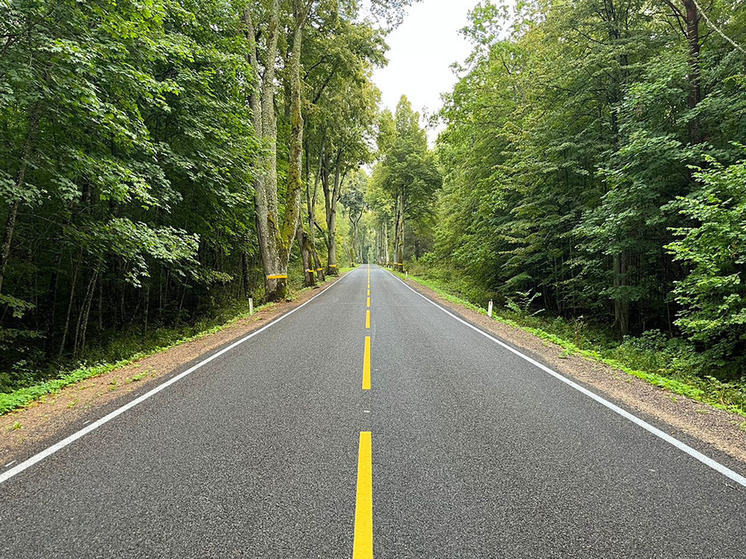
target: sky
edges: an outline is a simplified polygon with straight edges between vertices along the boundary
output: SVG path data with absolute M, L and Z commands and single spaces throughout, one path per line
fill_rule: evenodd
M 455 62 L 463 62 L 471 50 L 470 44 L 458 33 L 467 23 L 467 12 L 477 4 L 479 0 L 422 0 L 409 8 L 404 22 L 387 37 L 389 65 L 384 68 L 375 70 L 373 78 L 382 93 L 382 106 L 394 111 L 401 96 L 406 94 L 415 110 L 429 114 L 436 112 L 442 105 L 440 95 L 451 91 L 457 78 L 450 66 Z M 437 136 L 438 130 L 427 130 L 431 145 Z

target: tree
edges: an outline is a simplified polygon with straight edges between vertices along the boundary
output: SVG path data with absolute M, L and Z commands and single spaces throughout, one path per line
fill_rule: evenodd
M 363 260 L 363 256 L 362 243 L 359 238 L 358 232 L 360 221 L 366 209 L 364 193 L 367 188 L 368 177 L 363 171 L 358 170 L 353 179 L 351 186 L 342 196 L 340 200 L 341 204 L 346 208 L 350 222 L 349 257 L 351 263 Z
M 710 159 L 711 168 L 694 174 L 703 187 L 687 197 L 680 197 L 674 206 L 693 225 L 674 229 L 677 240 L 667 246 L 677 261 L 683 262 L 687 270 L 685 277 L 677 282 L 674 292 L 681 309 L 676 322 L 685 334 L 706 350 L 707 358 L 721 370 L 726 367 L 736 371 L 744 371 L 746 343 L 746 285 L 743 280 L 746 275 L 746 193 L 746 159 L 727 167 Z
M 250 246 L 254 228 L 245 216 L 251 214 L 250 167 L 257 150 L 246 105 L 250 81 L 239 17 L 220 0 L 178 4 L 153 2 L 144 8 L 124 4 L 64 2 L 13 3 L 0 7 L 0 30 L 4 38 L 0 72 L 0 124 L 4 131 L 0 145 L 0 219 L 5 226 L 2 235 L 2 340 L 8 350 L 1 353 L 0 367 L 12 371 L 10 384 L 31 375 L 52 358 L 82 355 L 92 336 L 101 344 L 114 332 L 137 328 L 144 338 L 153 322 L 174 322 L 199 308 L 186 296 L 228 283 L 233 279 L 234 254 Z
M 436 190 L 441 186 L 441 178 L 432 153 L 428 150 L 425 132 L 419 125 L 419 114 L 413 111 L 408 100 L 405 96 L 400 99 L 391 128 L 391 115 L 386 113 L 382 114 L 381 134 L 379 138 L 379 147 L 382 151 L 381 171 L 378 177 L 383 188 L 393 200 L 394 216 L 394 266 L 403 272 L 405 220 L 410 219 L 417 220 L 427 213 L 431 207 Z
M 301 212 L 304 120 L 303 113 L 303 85 L 302 81 L 303 39 L 309 21 L 316 20 L 323 25 L 326 19 L 340 18 L 351 22 L 357 17 L 357 2 L 310 0 L 291 0 L 292 30 L 287 39 L 291 46 L 288 56 L 288 79 L 290 128 L 288 176 L 281 216 L 277 185 L 277 117 L 275 113 L 275 63 L 279 55 L 278 41 L 281 21 L 287 9 L 279 0 L 271 0 L 266 6 L 259 5 L 258 11 L 267 22 L 266 29 L 260 33 L 253 25 L 251 10 L 246 10 L 247 33 L 254 38 L 255 47 L 250 55 L 256 78 L 263 85 L 251 101 L 255 117 L 255 127 L 265 142 L 267 150 L 261 165 L 262 172 L 255 182 L 256 198 L 257 226 L 266 276 L 266 297 L 271 300 L 284 297 L 287 289 L 287 267 L 293 240 L 298 234 Z M 322 181 L 327 205 L 328 248 L 329 254 L 328 272 L 337 273 L 335 229 L 336 209 L 346 173 L 344 154 L 351 151 L 343 139 L 332 156 L 335 166 L 333 187 L 329 187 L 329 181 Z M 395 20 L 403 7 L 411 2 L 405 0 L 376 0 L 372 5 L 373 13 Z M 360 130 L 350 131 L 351 137 L 358 141 Z M 351 102 L 358 98 L 347 96 L 347 100 Z M 307 253 L 303 258 L 310 263 L 310 258 Z
M 683 259 L 674 260 L 664 248 L 674 241 L 672 233 L 692 216 L 672 211 L 679 199 L 697 195 L 703 185 L 690 167 L 710 168 L 709 156 L 727 168 L 741 155 L 731 142 L 744 140 L 744 130 L 735 123 L 744 106 L 742 39 L 745 35 L 743 15 L 730 0 L 720 0 L 705 6 L 687 1 L 650 4 L 641 0 L 518 3 L 509 35 L 502 32 L 503 8 L 484 1 L 475 8 L 465 34 L 474 42 L 474 50 L 440 114 L 448 126 L 438 139 L 438 157 L 445 183 L 438 195 L 438 217 L 435 227 L 435 259 L 481 289 L 510 300 L 518 291 L 541 293 L 534 303 L 561 316 L 583 316 L 615 328 L 619 337 L 657 327 L 676 334 L 674 319 L 685 300 L 673 288 L 687 276 Z

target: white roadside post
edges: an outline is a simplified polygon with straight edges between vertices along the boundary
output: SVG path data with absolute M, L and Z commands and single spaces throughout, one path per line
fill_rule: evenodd
M 487 313 L 490 318 L 492 318 L 493 314 L 493 300 L 489 300 L 488 305 L 488 313 Z
M 253 297 L 250 297 L 249 300 L 249 315 L 252 316 L 253 314 Z

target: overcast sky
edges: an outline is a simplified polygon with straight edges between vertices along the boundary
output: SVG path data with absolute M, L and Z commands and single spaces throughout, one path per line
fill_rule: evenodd
M 440 94 L 450 92 L 457 78 L 450 67 L 453 62 L 463 62 L 470 52 L 470 44 L 457 32 L 467 24 L 467 12 L 477 4 L 479 0 L 423 0 L 410 8 L 402 24 L 386 38 L 390 49 L 387 55 L 389 62 L 387 67 L 374 71 L 374 81 L 382 92 L 382 104 L 393 112 L 401 95 L 407 95 L 415 110 L 422 112 L 426 109 L 429 115 L 441 107 Z M 430 141 L 434 140 L 438 132 L 428 131 Z

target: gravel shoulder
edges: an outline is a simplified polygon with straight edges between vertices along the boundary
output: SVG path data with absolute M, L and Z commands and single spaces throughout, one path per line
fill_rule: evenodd
M 518 328 L 493 320 L 466 307 L 446 300 L 433 290 L 408 278 L 405 282 L 415 290 L 483 330 L 492 334 L 565 376 L 579 382 L 599 394 L 639 414 L 692 445 L 699 446 L 703 443 L 723 454 L 728 466 L 744 472 L 746 466 L 746 418 L 673 393 L 606 365 L 580 356 L 566 355 L 562 348 Z
M 162 352 L 146 357 L 114 371 L 73 384 L 56 393 L 47 395 L 27 407 L 0 416 L 0 472 L 14 464 L 21 462 L 150 390 L 202 359 L 291 311 L 328 288 L 342 277 L 331 280 L 317 288 L 302 291 L 294 301 L 278 303 L 260 310 L 250 317 L 239 320 L 218 332 L 180 344 Z

